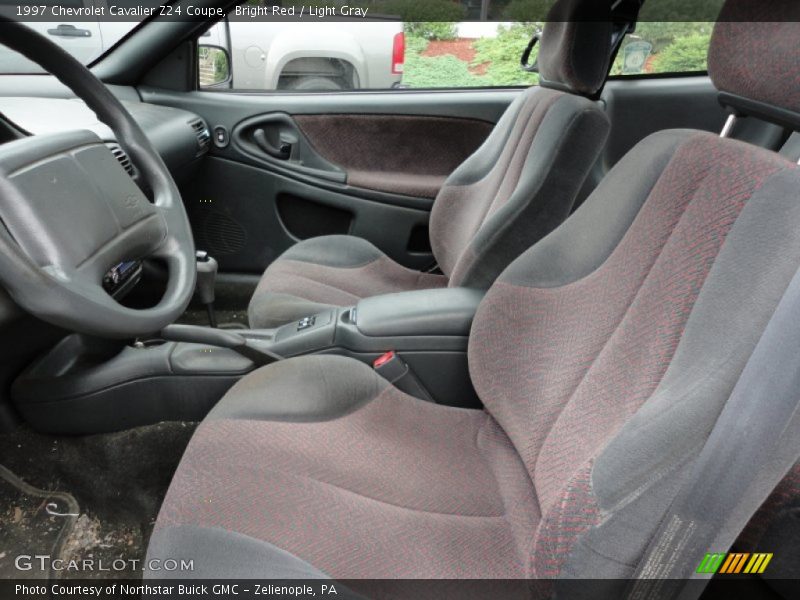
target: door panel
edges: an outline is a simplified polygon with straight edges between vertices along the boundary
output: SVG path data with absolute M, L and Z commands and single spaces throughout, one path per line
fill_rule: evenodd
M 401 264 L 422 269 L 434 263 L 426 230 L 434 195 L 444 178 L 479 145 L 520 90 L 361 92 L 326 94 L 251 94 L 231 92 L 196 92 L 181 94 L 141 88 L 143 100 L 191 110 L 204 117 L 212 129 L 221 126 L 231 133 L 231 144 L 211 150 L 207 169 L 185 196 L 200 245 L 218 257 L 222 270 L 257 273 L 299 239 L 333 233 L 347 233 L 368 239 Z M 726 117 L 708 77 L 689 77 L 613 80 L 608 83 L 601 99 L 612 122 L 610 140 L 581 194 L 584 199 L 608 171 L 633 146 L 652 132 L 672 128 L 691 128 L 719 132 Z M 743 124 L 736 137 L 769 147 L 783 132 L 755 122 Z M 265 151 L 253 137 L 255 130 L 262 129 L 272 152 Z M 289 157 L 273 156 L 283 140 L 293 145 Z M 224 245 L 226 232 L 236 244 Z
M 333 183 L 342 185 L 347 183 L 347 176 L 344 170 L 321 157 L 317 151 L 302 133 L 294 119 L 288 114 L 280 112 L 259 115 L 243 121 L 236 125 L 230 137 L 235 158 L 300 180 L 318 184 Z
M 418 242 L 419 230 L 428 227 L 429 208 L 414 208 L 389 204 L 307 184 L 267 170 L 222 158 L 209 156 L 200 175 L 182 193 L 195 234 L 197 247 L 206 250 L 218 260 L 222 271 L 259 274 L 280 254 L 301 239 L 317 235 L 346 233 L 368 239 L 394 259 L 410 267 L 421 269 L 430 266 L 433 261 L 429 246 Z
M 230 143 L 213 147 L 200 174 L 183 193 L 199 248 L 207 250 L 218 260 L 222 271 L 261 273 L 268 264 L 297 241 L 319 235 L 347 233 L 367 239 L 403 265 L 421 270 L 434 264 L 427 227 L 434 198 L 445 177 L 482 143 L 518 91 L 498 91 L 307 94 L 298 95 L 278 94 L 253 95 L 224 92 L 200 92 L 177 94 L 145 88 L 140 90 L 145 101 L 184 108 L 204 117 L 212 131 L 223 126 Z
M 300 115 L 294 118 L 301 130 L 321 155 L 346 170 L 348 183 L 354 187 L 434 199 L 446 178 L 481 145 L 493 128 L 493 124 L 481 120 L 423 116 L 322 114 L 318 115 Z

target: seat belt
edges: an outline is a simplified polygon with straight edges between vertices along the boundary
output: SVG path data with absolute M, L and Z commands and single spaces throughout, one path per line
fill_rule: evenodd
M 764 331 L 690 473 L 669 508 L 639 565 L 626 595 L 629 600 L 679 599 L 692 600 L 699 597 L 714 574 L 697 573 L 707 553 L 727 553 L 754 514 L 800 458 L 800 270 L 793 278 Z

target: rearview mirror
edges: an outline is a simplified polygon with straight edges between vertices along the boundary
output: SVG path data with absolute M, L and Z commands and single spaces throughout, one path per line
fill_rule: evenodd
M 200 45 L 198 48 L 198 73 L 199 87 L 204 89 L 213 88 L 230 88 L 231 78 L 231 69 L 230 58 L 227 51 L 222 47 L 211 45 Z
M 520 61 L 521 67 L 524 71 L 532 73 L 539 73 L 538 62 L 536 59 L 532 64 L 530 60 L 534 49 L 540 41 L 541 36 L 541 32 L 537 31 L 532 37 L 522 55 Z

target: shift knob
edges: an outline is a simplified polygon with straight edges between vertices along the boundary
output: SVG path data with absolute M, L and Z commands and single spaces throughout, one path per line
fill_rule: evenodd
M 209 256 L 207 252 L 203 251 L 196 252 L 197 264 L 197 273 L 196 292 L 201 303 L 205 305 L 215 302 L 215 282 L 218 269 L 218 264 L 216 260 Z

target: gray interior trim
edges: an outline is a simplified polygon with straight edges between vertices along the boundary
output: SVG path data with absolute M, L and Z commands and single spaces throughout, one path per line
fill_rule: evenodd
M 644 140 L 619 162 L 585 203 L 560 227 L 544 238 L 510 266 L 502 276 L 503 281 L 533 287 L 557 287 L 582 278 L 597 269 L 610 255 L 627 232 L 650 193 L 678 147 L 697 132 L 689 130 L 672 130 L 653 135 Z M 630 173 L 637 173 L 637 177 L 631 177 Z
M 353 411 L 377 397 L 389 384 L 367 365 L 342 356 L 325 356 L 316 355 L 299 357 L 267 366 L 252 373 L 237 383 L 210 413 L 208 419 L 247 419 L 272 421 L 313 422 L 337 419 Z
M 143 23 L 136 31 L 136 35 L 124 40 L 99 59 L 91 68 L 98 78 L 113 83 L 132 85 L 138 83 L 150 69 L 179 45 L 189 39 L 207 29 L 212 23 L 201 18 L 181 20 L 156 18 Z M 171 4 L 182 7 L 182 14 L 187 15 L 187 10 L 190 5 L 198 8 L 207 7 L 227 7 L 239 2 L 235 0 L 177 0 Z
M 466 288 L 443 288 L 374 296 L 361 300 L 356 307 L 356 324 L 359 331 L 365 335 L 378 337 L 428 335 L 455 336 L 468 336 L 474 315 L 485 291 Z
M 595 461 L 592 479 L 594 492 L 606 519 L 585 537 L 570 560 L 568 573 L 619 578 L 631 575 L 660 520 L 706 440 L 750 356 L 796 270 L 800 254 L 800 233 L 796 226 L 800 213 L 797 197 L 797 174 L 786 170 L 773 176 L 747 203 L 727 237 L 695 303 L 685 329 L 669 367 L 657 389 L 623 427 Z
M 496 124 L 494 129 L 479 149 L 450 174 L 447 180 L 447 185 L 458 186 L 467 186 L 478 182 L 488 174 L 500 158 L 505 147 L 514 130 L 513 125 L 524 105 L 524 99 L 538 92 L 538 88 L 531 88 L 523 94 L 516 97 Z
M 611 126 L 606 115 L 587 99 L 572 95 L 564 95 L 552 106 L 531 147 L 525 163 L 525 171 L 542 173 L 538 178 L 522 178 L 522 184 L 517 187 L 508 202 L 485 222 L 467 246 L 476 258 L 462 277 L 461 284 L 488 288 L 507 266 L 529 247 L 533 240 L 538 241 L 564 222 L 573 210 L 577 191 L 599 156 Z M 539 198 L 540 202 L 530 203 L 528 198 Z
M 362 238 L 345 235 L 330 235 L 306 240 L 302 243 L 294 245 L 281 255 L 281 259 L 298 261 L 338 268 L 356 268 L 364 266 L 381 258 L 385 255 L 370 242 Z
M 523 92 L 524 88 L 508 89 L 417 91 L 363 91 L 328 93 L 310 93 L 300 94 L 197 91 L 189 93 L 170 92 L 142 85 L 138 90 L 144 101 L 191 110 L 208 118 L 213 125 L 226 125 L 231 129 L 238 122 L 255 114 L 284 111 L 290 105 L 292 114 L 340 113 L 345 114 L 383 114 L 436 116 L 479 119 L 494 123 L 498 121 L 513 100 Z
M 216 528 L 183 525 L 178 527 L 168 527 L 155 531 L 150 540 L 145 565 L 144 579 L 197 579 L 201 580 L 222 579 L 330 579 L 327 575 L 301 559 L 269 543 L 239 533 Z M 168 559 L 193 561 L 192 571 L 168 570 L 154 570 L 150 568 Z
M 26 75 L 22 74 L 0 74 L 0 97 L 33 96 L 43 98 L 58 98 L 67 99 L 77 97 L 68 87 L 57 80 L 54 76 L 47 74 Z M 135 102 L 142 101 L 135 87 L 128 86 L 106 84 L 109 90 L 121 101 Z

